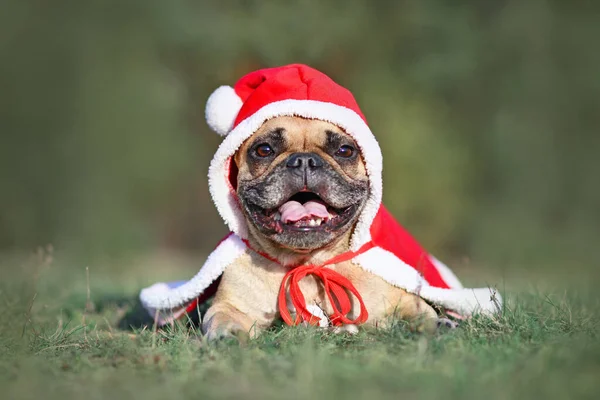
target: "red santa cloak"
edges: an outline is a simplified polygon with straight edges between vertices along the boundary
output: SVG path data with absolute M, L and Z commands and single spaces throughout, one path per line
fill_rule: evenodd
M 361 151 L 369 178 L 369 197 L 351 236 L 350 250 L 353 254 L 352 262 L 391 284 L 418 295 L 435 305 L 463 316 L 468 316 L 478 313 L 491 314 L 500 312 L 502 299 L 494 288 L 464 289 L 459 280 L 448 267 L 426 252 L 410 234 L 400 226 L 382 204 L 382 156 L 380 148 L 352 94 L 322 73 L 305 65 L 296 64 L 281 67 L 258 70 L 241 78 L 234 87 L 222 86 L 209 97 L 206 108 L 206 119 L 211 128 L 225 137 L 212 160 L 209 170 L 209 187 L 214 204 L 231 232 L 209 256 L 197 274 L 191 280 L 172 283 L 158 283 L 142 290 L 139 296 L 143 305 L 161 324 L 176 318 L 215 292 L 219 278 L 225 269 L 245 252 L 254 251 L 247 246 L 248 229 L 234 190 L 236 174 L 231 162 L 232 157 L 245 140 L 258 130 L 266 120 L 279 116 L 296 116 L 327 121 L 338 126 L 354 138 Z

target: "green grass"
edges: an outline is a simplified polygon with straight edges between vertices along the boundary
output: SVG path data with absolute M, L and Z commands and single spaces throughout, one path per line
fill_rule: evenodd
M 354 398 L 358 399 L 439 398 L 511 399 L 518 398 L 598 398 L 600 394 L 600 342 L 598 338 L 600 296 L 596 295 L 594 280 L 583 277 L 579 283 L 550 282 L 544 290 L 506 288 L 507 305 L 503 315 L 493 319 L 475 318 L 451 333 L 428 336 L 413 333 L 400 321 L 388 330 L 364 330 L 355 336 L 336 335 L 309 328 L 276 328 L 240 346 L 232 343 L 208 344 L 197 336 L 197 332 L 183 324 L 164 331 L 153 332 L 152 327 L 143 328 L 145 320 L 136 301 L 138 288 L 158 278 L 188 276 L 194 267 L 186 262 L 172 261 L 166 269 L 164 259 L 156 259 L 153 264 L 103 262 L 91 266 L 88 287 L 85 267 L 50 260 L 41 253 L 37 260 L 3 260 L 0 264 L 0 392 L 5 399 L 74 398 L 99 399 L 131 397 L 149 399 L 249 398 L 255 399 L 306 398 Z

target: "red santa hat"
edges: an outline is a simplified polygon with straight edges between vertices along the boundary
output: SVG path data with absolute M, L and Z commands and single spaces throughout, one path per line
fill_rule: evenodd
M 352 94 L 323 73 L 304 65 L 296 64 L 259 70 L 242 77 L 233 87 L 221 86 L 209 97 L 206 107 L 206 119 L 210 127 L 224 138 L 209 167 L 209 188 L 215 206 L 231 232 L 210 255 L 198 273 L 191 280 L 172 284 L 159 283 L 143 290 L 140 295 L 142 303 L 152 315 L 159 315 L 162 322 L 176 316 L 172 310 L 185 310 L 189 303 L 214 292 L 217 280 L 228 265 L 245 252 L 252 251 L 246 244 L 248 229 L 234 190 L 236 172 L 231 163 L 232 157 L 246 139 L 258 130 L 265 121 L 278 116 L 295 116 L 332 122 L 353 137 L 361 151 L 369 178 L 369 197 L 351 236 L 351 251 L 357 252 L 353 262 L 389 282 L 444 308 L 466 316 L 479 312 L 494 313 L 500 311 L 501 297 L 493 288 L 464 289 L 450 269 L 429 254 L 395 221 L 382 204 L 382 154 L 379 146 Z

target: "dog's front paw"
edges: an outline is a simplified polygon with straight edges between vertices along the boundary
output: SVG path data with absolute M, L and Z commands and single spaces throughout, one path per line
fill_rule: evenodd
M 202 323 L 202 331 L 208 341 L 215 341 L 231 339 L 235 339 L 241 344 L 246 343 L 250 337 L 250 333 L 257 335 L 257 329 L 248 316 L 229 304 L 223 302 L 214 304 L 207 312 Z
M 228 326 L 226 327 L 219 327 L 206 331 L 205 336 L 209 342 L 230 340 L 228 339 L 236 340 L 242 342 L 245 336 L 248 336 L 247 332 L 243 331 L 241 327 L 235 326 Z
M 233 323 L 211 326 L 204 330 L 206 339 L 210 342 L 223 341 L 236 341 L 241 344 L 243 344 L 247 342 L 249 338 L 249 333 L 244 330 L 240 325 Z
M 345 324 L 347 325 L 329 327 L 332 333 L 339 334 L 355 335 L 359 332 L 359 328 L 354 324 Z
M 436 322 L 438 331 L 444 331 L 456 329 L 458 327 L 458 323 L 454 321 L 447 318 L 438 318 Z
M 236 340 L 241 343 L 245 343 L 249 337 L 249 333 L 238 323 L 231 320 L 230 316 L 222 313 L 216 313 L 207 320 L 202 323 L 202 331 L 209 342 L 220 341 L 231 339 Z

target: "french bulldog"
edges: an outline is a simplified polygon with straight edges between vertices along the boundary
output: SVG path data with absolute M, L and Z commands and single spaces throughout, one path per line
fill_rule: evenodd
M 369 178 L 360 149 L 354 139 L 338 126 L 321 120 L 289 116 L 270 118 L 242 144 L 233 157 L 237 173 L 234 189 L 248 227 L 248 244 L 255 251 L 246 253 L 224 271 L 214 301 L 204 316 L 202 328 L 209 340 L 248 333 L 253 336 L 270 326 L 279 315 L 277 300 L 283 278 L 293 265 L 318 265 L 349 250 L 351 235 L 369 195 Z M 455 327 L 454 323 L 446 319 L 440 319 L 435 309 L 423 299 L 389 283 L 348 260 L 323 267 L 332 269 L 349 280 L 360 293 L 368 312 L 367 325 L 385 326 L 393 317 L 409 321 L 419 330 L 432 332 L 441 325 Z M 320 280 L 309 274 L 298 283 L 306 303 L 319 310 L 326 316 L 334 311 Z M 356 317 L 360 312 L 358 301 L 354 301 L 349 315 Z M 348 332 L 355 332 L 357 327 L 351 325 L 341 328 Z

